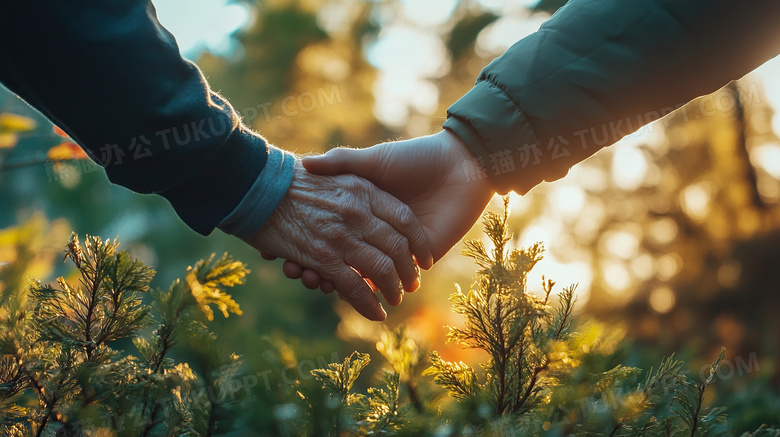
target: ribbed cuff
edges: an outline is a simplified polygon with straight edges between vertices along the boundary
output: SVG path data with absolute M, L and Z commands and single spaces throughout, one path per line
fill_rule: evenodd
M 291 183 L 294 173 L 295 155 L 269 145 L 268 147 L 269 153 L 266 164 L 254 183 L 238 205 L 217 227 L 225 232 L 234 235 L 246 241 L 260 229 L 276 208 L 285 195 Z

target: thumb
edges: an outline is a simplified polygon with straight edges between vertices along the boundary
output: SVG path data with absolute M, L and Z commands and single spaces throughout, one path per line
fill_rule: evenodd
M 335 175 L 347 173 L 356 175 L 364 178 L 373 172 L 373 168 L 370 149 L 335 148 L 322 155 L 317 155 L 307 156 L 302 158 L 302 163 L 305 169 L 313 174 L 324 175 Z

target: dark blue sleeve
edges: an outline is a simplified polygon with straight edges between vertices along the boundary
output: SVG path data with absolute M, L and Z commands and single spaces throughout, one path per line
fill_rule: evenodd
M 153 5 L 147 0 L 56 0 L 7 0 L 0 8 L 0 81 L 69 134 L 93 159 L 104 167 L 111 181 L 140 193 L 157 193 L 168 199 L 181 218 L 200 234 L 208 234 L 233 211 L 257 179 L 267 160 L 269 150 L 263 138 L 246 128 L 228 102 L 211 90 L 198 68 L 180 55 L 175 39 L 158 22 Z

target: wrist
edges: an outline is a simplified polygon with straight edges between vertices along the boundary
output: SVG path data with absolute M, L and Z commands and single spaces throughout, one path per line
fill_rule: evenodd
M 462 138 L 452 131 L 448 129 L 444 129 L 436 135 L 440 137 L 446 154 L 452 160 L 453 174 L 463 182 L 473 186 L 473 191 L 489 199 L 495 192 L 487 174 L 480 173 L 480 168 L 483 164 L 478 161 L 469 148 L 467 144 Z
M 285 197 L 297 171 L 296 167 L 300 166 L 300 160 L 290 153 L 269 145 L 269 155 L 265 166 L 250 189 L 238 205 L 218 226 L 224 232 L 235 235 L 245 241 L 252 237 L 264 224 L 274 212 Z
M 474 158 L 467 145 L 463 139 L 449 129 L 443 129 L 438 135 L 440 136 L 449 155 L 454 157 L 459 161 L 467 160 Z

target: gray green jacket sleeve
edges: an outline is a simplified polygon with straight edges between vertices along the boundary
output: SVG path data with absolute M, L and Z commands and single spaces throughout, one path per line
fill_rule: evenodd
M 167 199 L 185 223 L 200 234 L 208 234 L 216 227 L 244 238 L 257 231 L 285 194 L 293 175 L 292 156 L 268 145 L 263 138 L 246 127 L 228 102 L 211 90 L 197 66 L 181 57 L 175 39 L 158 22 L 154 8 L 149 0 L 7 0 L 0 8 L 0 81 L 68 133 L 93 159 L 104 167 L 111 181 L 140 193 L 156 193 Z
M 564 176 L 570 167 L 649 122 L 661 117 L 696 97 L 712 92 L 747 73 L 780 52 L 780 0 L 760 0 L 738 2 L 719 0 L 571 0 L 537 31 L 514 45 L 482 71 L 474 88 L 450 107 L 444 127 L 454 132 L 466 142 L 475 157 L 480 158 L 499 192 L 515 191 L 523 194 L 544 180 L 551 181 Z

